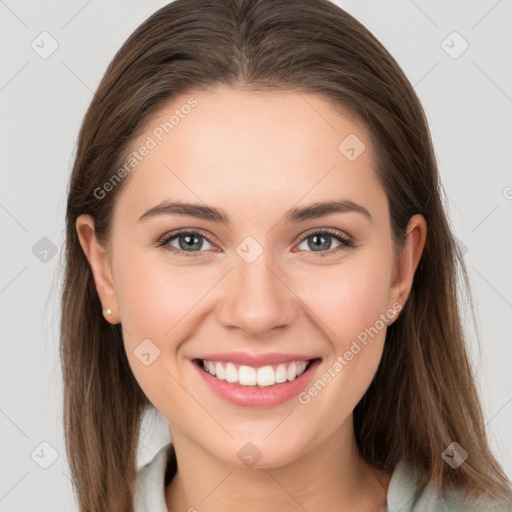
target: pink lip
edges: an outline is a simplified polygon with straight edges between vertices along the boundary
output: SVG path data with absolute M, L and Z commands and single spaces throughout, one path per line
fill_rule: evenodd
M 315 358 L 316 356 L 296 354 L 273 353 L 261 354 L 254 354 L 242 352 L 233 352 L 229 353 L 222 353 L 202 355 L 197 358 L 209 361 L 230 362 L 241 365 L 245 365 L 257 368 L 268 365 L 273 365 L 297 361 L 308 361 Z
M 237 406 L 255 408 L 270 408 L 281 404 L 295 397 L 309 385 L 314 375 L 314 370 L 320 363 L 321 359 L 314 359 L 310 364 L 306 371 L 297 378 L 293 380 L 267 387 L 251 386 L 241 386 L 237 384 L 218 379 L 202 369 L 197 363 L 192 363 L 196 370 L 207 385 L 216 395 L 230 403 Z M 294 355 L 291 359 L 281 360 L 277 363 L 289 361 L 312 359 L 302 357 L 295 359 Z M 217 354 L 210 360 L 220 361 L 223 359 L 216 359 L 221 354 Z M 248 361 L 244 357 L 242 361 Z

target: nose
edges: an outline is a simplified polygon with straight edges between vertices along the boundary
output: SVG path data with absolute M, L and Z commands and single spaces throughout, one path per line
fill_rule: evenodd
M 276 328 L 283 328 L 291 325 L 300 313 L 300 301 L 287 282 L 286 273 L 272 260 L 268 252 L 264 251 L 255 261 L 248 263 L 241 258 L 236 258 L 234 267 L 225 280 L 224 286 L 226 291 L 219 310 L 219 320 L 226 328 L 239 329 L 249 336 L 254 337 L 263 337 Z

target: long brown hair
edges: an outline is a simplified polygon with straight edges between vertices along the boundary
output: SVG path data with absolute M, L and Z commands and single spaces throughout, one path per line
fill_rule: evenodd
M 112 326 L 104 320 L 90 267 L 79 244 L 75 224 L 79 214 L 90 214 L 95 220 L 96 235 L 102 243 L 108 238 L 114 204 L 129 175 L 100 199 L 94 191 L 108 181 L 123 162 L 132 142 L 162 106 L 180 94 L 221 85 L 247 90 L 289 90 L 316 93 L 353 114 L 367 127 L 376 156 L 375 169 L 388 198 L 394 247 L 401 248 L 409 218 L 419 212 L 428 222 L 427 240 L 408 300 L 397 320 L 388 327 L 383 357 L 375 378 L 353 413 L 356 436 L 361 455 L 373 466 L 392 470 L 402 458 L 419 468 L 424 486 L 430 480 L 441 493 L 451 486 L 476 496 L 488 493 L 507 499 L 510 495 L 506 476 L 488 447 L 482 413 L 466 351 L 458 293 L 463 285 L 471 299 L 464 263 L 446 217 L 433 147 L 424 111 L 413 89 L 398 64 L 370 32 L 348 13 L 326 0 L 178 0 L 159 9 L 135 30 L 112 60 L 94 96 L 81 127 L 69 188 L 66 217 L 66 269 L 62 293 L 61 352 L 64 386 L 64 423 L 67 454 L 81 512 L 127 512 L 133 507 L 137 444 L 142 414 L 152 406 L 134 378 L 124 350 L 121 325 Z M 453 441 L 459 442 L 470 456 L 456 471 L 441 458 L 442 451 Z

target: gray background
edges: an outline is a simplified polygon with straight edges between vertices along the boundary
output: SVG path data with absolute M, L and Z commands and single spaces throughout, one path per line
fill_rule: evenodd
M 107 65 L 126 37 L 150 14 L 166 2 L 77 0 L 45 1 L 0 0 L 0 170 L 1 174 L 0 205 L 1 246 L 0 259 L 0 433 L 0 511 L 76 511 L 61 429 L 61 376 L 58 358 L 58 287 L 67 183 L 80 122 Z M 476 302 L 482 346 L 478 347 L 476 332 L 468 327 L 470 350 L 477 374 L 491 444 L 508 475 L 512 475 L 512 288 L 512 65 L 512 4 L 511 0 L 453 1 L 411 0 L 381 1 L 356 0 L 337 2 L 370 29 L 383 43 L 403 68 L 427 111 L 447 198 L 447 205 L 454 232 L 463 245 Z M 169 438 L 160 413 L 146 418 L 139 454 L 139 465 L 147 461 Z M 49 36 L 38 36 L 45 30 L 59 44 L 55 52 L 44 60 L 30 45 L 51 49 Z M 459 56 L 465 40 L 470 46 Z

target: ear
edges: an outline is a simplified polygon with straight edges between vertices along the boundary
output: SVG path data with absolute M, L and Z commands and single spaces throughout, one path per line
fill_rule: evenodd
M 392 310 L 394 304 L 398 303 L 403 307 L 407 300 L 411 290 L 415 271 L 421 258 L 426 240 L 427 226 L 425 219 L 422 215 L 417 214 L 410 218 L 406 231 L 406 241 L 399 254 L 397 263 L 395 268 L 391 285 L 388 305 Z
M 110 323 L 115 324 L 119 323 L 119 311 L 117 298 L 112 277 L 110 262 L 106 248 L 97 241 L 95 230 L 94 219 L 89 215 L 79 215 L 76 221 L 76 229 L 81 246 L 90 265 L 92 272 L 96 289 L 102 303 L 103 313 L 105 317 Z M 111 310 L 110 314 L 106 314 L 106 310 Z

